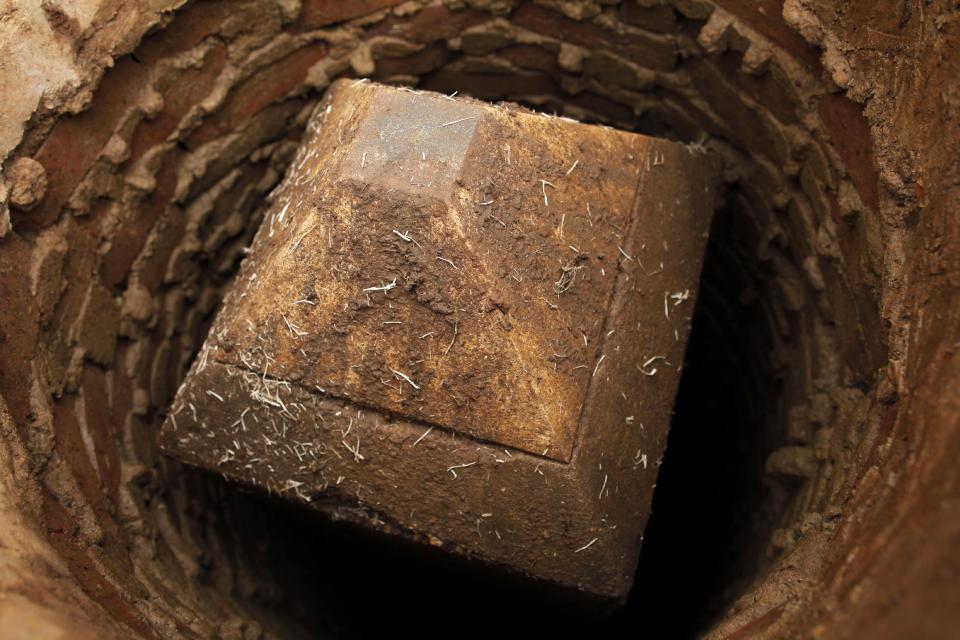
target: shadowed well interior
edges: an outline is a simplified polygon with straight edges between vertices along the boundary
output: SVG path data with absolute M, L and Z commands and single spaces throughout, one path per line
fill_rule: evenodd
M 92 442 L 54 451 L 25 432 L 28 448 L 47 465 L 48 510 L 74 530 L 75 564 L 85 544 L 103 547 L 102 569 L 125 593 L 152 594 L 148 612 L 119 596 L 101 594 L 108 612 L 122 619 L 130 607 L 171 629 L 180 625 L 198 634 L 270 631 L 284 637 L 310 637 L 321 631 L 352 638 L 402 630 L 488 628 L 528 623 L 531 629 L 632 631 L 681 637 L 704 632 L 790 551 L 801 529 L 831 526 L 829 513 L 850 492 L 855 459 L 835 460 L 830 437 L 856 450 L 858 438 L 875 437 L 882 411 L 864 399 L 885 359 L 878 307 L 879 229 L 860 212 L 877 205 L 868 130 L 859 109 L 825 82 L 817 53 L 781 23 L 762 33 L 722 12 L 701 11 L 698 3 L 626 3 L 604 9 L 600 19 L 529 4 L 503 12 L 492 2 L 461 9 L 412 3 L 363 18 L 363 10 L 329 19 L 308 10 L 287 16 L 265 1 L 189 3 L 106 71 L 86 111 L 59 119 L 37 116 L 18 152 L 42 159 L 52 180 L 40 209 L 13 217 L 14 228 L 71 276 L 38 321 L 48 350 L 40 383 L 55 398 L 50 416 L 32 415 L 68 442 Z M 564 607 L 535 586 L 516 584 L 442 557 L 336 526 L 158 456 L 156 432 L 262 217 L 265 199 L 284 173 L 311 110 L 332 78 L 361 77 L 497 101 L 677 140 L 724 157 L 725 197 L 710 239 L 685 370 L 633 594 L 625 608 L 610 615 Z M 87 142 L 66 158 L 63 149 L 77 139 Z

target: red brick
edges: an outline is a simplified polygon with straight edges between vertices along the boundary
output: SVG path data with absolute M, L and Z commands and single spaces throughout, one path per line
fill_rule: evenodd
M 614 121 L 628 124 L 634 120 L 635 114 L 631 106 L 589 91 L 583 91 L 577 94 L 562 97 L 564 102 L 573 105 L 604 115 Z
M 133 387 L 142 389 L 149 390 L 151 381 L 151 366 L 157 351 L 165 347 L 164 329 L 172 323 L 169 318 L 161 316 L 161 320 L 158 324 L 156 329 L 147 340 L 141 342 L 141 350 L 138 356 L 136 369 L 133 376 Z M 151 396 L 150 400 L 151 406 L 160 406 Z
M 405 57 L 393 58 L 383 58 L 376 60 L 374 77 L 383 80 L 399 75 L 413 75 L 420 76 L 434 71 L 449 63 L 456 57 L 456 53 L 450 50 L 445 43 L 434 43 L 426 46 L 423 50 Z
M 114 368 L 107 373 L 110 413 L 113 418 L 118 437 L 122 437 L 123 423 L 133 407 L 133 390 L 129 379 L 125 373 L 125 366 L 119 366 Z M 129 341 L 120 341 L 117 346 L 117 362 L 125 362 L 130 348 Z
M 681 94 L 668 90 L 661 89 L 660 92 L 664 97 L 670 99 L 671 103 L 685 114 L 692 122 L 696 123 L 697 128 L 701 131 L 715 137 L 729 139 L 730 135 L 730 131 L 724 128 L 711 116 L 689 102 L 687 98 Z
M 400 4 L 403 0 L 306 0 L 303 4 L 299 24 L 302 29 L 307 30 L 363 16 Z
M 53 423 L 58 455 L 65 461 L 76 481 L 81 493 L 90 506 L 99 512 L 103 511 L 105 496 L 101 486 L 101 479 L 89 456 L 87 445 L 84 441 L 79 423 L 72 407 L 72 399 L 63 398 L 55 402 L 53 414 Z
M 363 37 L 369 39 L 378 36 L 389 36 L 400 37 L 413 43 L 424 44 L 441 41 L 457 36 L 465 29 L 489 20 L 491 16 L 487 13 L 468 9 L 453 11 L 442 5 L 438 4 L 426 7 L 412 16 L 399 17 L 389 16 L 367 30 Z
M 63 271 L 63 262 L 68 246 L 62 234 L 55 232 L 39 235 L 33 248 L 31 271 L 32 287 L 39 310 L 39 321 L 42 326 L 47 326 L 51 315 L 62 294 L 65 283 Z
M 141 284 L 152 291 L 158 291 L 165 277 L 170 259 L 180 245 L 184 244 L 184 236 L 187 224 L 187 214 L 180 206 L 170 206 L 157 222 L 154 229 L 154 233 L 149 240 L 149 249 L 138 264 L 138 273 Z
M 84 366 L 82 384 L 84 407 L 84 420 L 95 446 L 97 460 L 100 471 L 100 477 L 108 496 L 112 499 L 114 506 L 119 502 L 120 468 L 119 451 L 121 434 L 116 430 L 119 422 L 110 410 L 106 388 L 106 375 L 102 369 L 90 364 Z
M 172 392 L 176 387 L 172 382 L 171 369 L 175 364 L 175 358 L 170 356 L 178 351 L 175 348 L 176 338 L 171 338 L 156 351 L 149 368 L 150 372 L 150 393 L 152 402 L 161 407 L 167 406 L 172 398 Z
M 873 295 L 866 295 L 859 282 L 850 283 L 848 276 L 840 271 L 835 262 L 830 260 L 820 260 L 819 265 L 827 284 L 825 292 L 834 316 L 833 323 L 836 328 L 841 356 L 850 368 L 857 382 L 867 384 L 873 379 L 878 368 L 887 362 L 887 341 L 880 323 L 880 311 Z
M 445 93 L 449 93 L 455 90 L 467 95 L 490 101 L 509 98 L 517 99 L 528 96 L 557 95 L 561 88 L 548 76 L 538 73 L 496 74 L 470 74 L 443 69 L 422 80 L 420 87 L 424 89 Z
M 91 282 L 77 322 L 76 339 L 78 346 L 82 348 L 87 357 L 101 365 L 108 366 L 113 363 L 120 319 L 118 306 L 112 295 L 97 278 Z
M 627 33 L 619 34 L 588 23 L 582 23 L 550 10 L 531 4 L 524 4 L 513 13 L 511 20 L 514 24 L 549 37 L 590 49 L 608 50 L 619 55 L 636 64 L 654 70 L 672 70 L 676 62 L 676 52 L 674 43 L 664 37 L 645 36 L 635 33 Z
M 556 52 L 537 45 L 515 44 L 501 48 L 494 53 L 496 57 L 508 60 L 520 68 L 554 74 L 560 72 Z
M 729 129 L 721 136 L 729 140 L 736 140 L 743 149 L 753 153 L 762 154 L 777 164 L 780 158 L 770 130 L 760 115 L 760 110 L 746 104 L 735 88 L 731 86 L 717 68 L 707 61 L 699 60 L 690 60 L 687 66 L 697 89 L 710 106 L 715 110 Z
M 211 238 L 219 233 L 231 216 L 238 211 L 243 214 L 250 214 L 243 208 L 243 204 L 240 200 L 250 186 L 257 183 L 263 176 L 266 170 L 266 163 L 246 163 L 239 168 L 240 176 L 232 186 L 219 195 L 213 205 L 214 209 L 204 225 L 198 230 L 198 234 L 205 251 L 213 251 L 221 245 L 209 246 Z
M 177 181 L 176 166 L 184 154 L 178 149 L 173 149 L 164 158 L 156 177 L 156 188 L 142 201 L 136 203 L 121 211 L 114 236 L 110 240 L 110 248 L 104 256 L 100 268 L 101 277 L 107 287 L 114 290 L 126 280 L 131 266 L 143 249 L 150 233 L 164 211 L 168 207 Z
M 191 182 L 184 200 L 189 203 L 212 187 L 237 167 L 249 160 L 248 156 L 261 147 L 285 138 L 293 126 L 293 121 L 307 104 L 306 99 L 297 98 L 273 103 L 251 117 L 238 130 L 239 135 L 220 148 L 218 153 L 204 168 L 203 173 Z
M 14 422 L 22 428 L 29 428 L 27 419 L 30 412 L 30 387 L 24 382 L 29 378 L 38 338 L 39 324 L 39 312 L 31 291 L 28 270 L 25 266 L 30 263 L 30 245 L 16 234 L 9 234 L 2 242 L 0 253 L 0 393 L 6 403 Z
M 296 51 L 281 59 L 261 69 L 234 87 L 217 113 L 188 136 L 186 143 L 191 150 L 203 144 L 237 129 L 249 118 L 302 84 L 310 68 L 327 55 L 327 45 L 323 43 L 314 43 Z
M 820 69 L 820 55 L 817 49 L 810 45 L 793 29 L 783 20 L 783 8 L 784 0 L 717 0 L 716 4 L 742 20 L 750 27 L 768 38 L 811 71 L 815 72 Z
M 68 247 L 63 266 L 63 272 L 70 275 L 65 281 L 67 285 L 54 309 L 42 339 L 52 354 L 48 362 L 48 366 L 59 367 L 58 377 L 52 377 L 53 371 L 47 371 L 52 390 L 58 390 L 63 382 L 64 367 L 72 356 L 73 348 L 71 333 L 84 303 L 94 270 L 97 257 L 96 251 L 101 218 L 93 215 L 81 217 L 70 217 L 65 222 L 66 230 L 64 235 L 68 240 Z
M 820 99 L 819 112 L 825 127 L 853 182 L 864 204 L 876 213 L 879 209 L 878 177 L 873 161 L 873 142 L 868 122 L 859 105 L 844 96 L 835 94 L 827 94 Z
M 177 13 L 175 19 L 166 27 L 147 37 L 135 51 L 137 58 L 145 65 L 151 66 L 163 59 L 188 50 L 199 44 L 207 37 L 222 30 L 225 23 L 240 12 L 243 8 L 252 3 L 242 0 L 209 0 L 202 2 L 193 2 Z
M 204 38 L 220 29 L 227 20 L 238 13 L 238 7 L 256 4 L 226 1 L 193 3 L 178 15 L 171 25 L 148 37 L 135 53 L 118 59 L 113 67 L 106 71 L 90 107 L 82 113 L 60 119 L 35 157 L 47 170 L 49 185 L 46 196 L 29 215 L 17 216 L 16 226 L 33 229 L 47 225 L 54 220 L 111 135 L 121 115 L 134 103 L 143 87 L 153 65 L 158 61 L 195 46 Z
M 625 23 L 651 31 L 668 33 L 676 30 L 677 16 L 670 4 L 663 3 L 652 7 L 643 7 L 635 0 L 624 0 L 620 6 L 620 16 Z
M 668 137 L 672 139 L 676 139 L 686 141 L 695 141 L 699 139 L 702 134 L 702 130 L 689 115 L 671 100 L 659 98 L 653 108 L 669 125 L 669 129 L 671 133 Z
M 734 51 L 727 51 L 720 55 L 709 58 L 709 62 L 715 63 L 717 68 L 727 80 L 743 90 L 781 122 L 785 124 L 795 124 L 799 123 L 797 112 L 798 105 L 772 73 L 768 72 L 758 76 L 740 72 L 742 54 Z
M 77 538 L 78 525 L 71 515 L 51 492 L 46 489 L 43 493 L 43 514 L 47 529 L 48 538 L 60 557 L 64 558 L 71 573 L 82 590 L 119 622 L 126 625 L 140 637 L 146 640 L 157 640 L 157 637 L 136 611 L 129 600 L 102 572 L 98 565 L 89 555 L 93 551 L 88 543 Z M 129 570 L 127 575 L 134 575 Z
M 201 67 L 185 69 L 162 93 L 164 101 L 163 109 L 153 119 L 140 121 L 131 137 L 129 163 L 134 162 L 148 150 L 164 141 L 178 126 L 186 114 L 199 102 L 208 95 L 224 66 L 226 59 L 226 48 L 219 44 L 208 50 Z
M 46 194 L 35 209 L 21 218 L 14 219 L 15 228 L 22 226 L 33 229 L 48 225 L 53 222 L 112 134 L 120 118 L 137 99 L 146 79 L 146 67 L 133 61 L 129 55 L 117 60 L 113 69 L 107 71 L 94 95 L 93 101 L 89 109 L 77 115 L 60 118 L 35 157 L 46 169 L 49 184 Z

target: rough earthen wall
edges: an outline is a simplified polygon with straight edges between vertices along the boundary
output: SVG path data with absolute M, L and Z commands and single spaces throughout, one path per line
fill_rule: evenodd
M 771 429 L 781 446 L 767 461 L 769 472 L 804 482 L 770 542 L 776 560 L 714 631 L 716 638 L 808 632 L 821 637 L 898 637 L 908 630 L 941 633 L 957 622 L 960 453 L 960 331 L 958 226 L 950 224 L 958 193 L 958 58 L 957 9 L 948 3 L 700 0 L 597 2 L 474 0 L 439 2 L 276 0 L 129 3 L 91 0 L 0 8 L 0 94 L 5 95 L 0 131 L 4 178 L 0 187 L 0 545 L 0 631 L 28 623 L 51 633 L 70 628 L 73 635 L 167 637 L 239 634 L 260 627 L 244 597 L 256 589 L 238 540 L 214 517 L 195 517 L 220 497 L 155 454 L 155 431 L 260 218 L 261 202 L 283 173 L 311 108 L 333 77 L 351 75 L 525 103 L 540 109 L 709 146 L 724 155 L 738 230 L 733 260 L 760 267 L 745 295 L 760 304 L 767 324 L 754 345 L 758 380 L 776 373 L 784 390 L 768 400 Z

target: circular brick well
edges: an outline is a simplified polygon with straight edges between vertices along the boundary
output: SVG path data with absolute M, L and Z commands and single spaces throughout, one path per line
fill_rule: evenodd
M 0 629 L 31 629 L 35 637 L 251 638 L 364 637 L 384 633 L 599 633 L 620 637 L 900 637 L 907 631 L 942 637 L 960 621 L 960 393 L 957 226 L 947 226 L 960 179 L 950 157 L 959 136 L 957 9 L 948 3 L 905 3 L 887 11 L 866 3 L 722 0 L 537 1 L 257 0 L 159 2 L 149 10 L 110 0 L 89 1 L 85 19 L 46 5 L 42 17 L 81 73 L 49 90 L 27 115 L 6 159 L 0 217 L 0 561 Z M 724 157 L 724 203 L 714 223 L 676 413 L 633 594 L 624 609 L 607 615 L 578 610 L 516 585 L 329 525 L 159 456 L 156 432 L 262 217 L 265 199 L 283 175 L 311 111 L 332 79 L 353 77 L 524 105 L 536 110 L 678 140 Z

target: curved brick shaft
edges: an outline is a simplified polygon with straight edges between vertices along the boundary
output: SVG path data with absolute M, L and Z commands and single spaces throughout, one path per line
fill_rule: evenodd
M 682 145 L 506 107 L 351 81 L 339 81 L 320 107 L 194 368 L 181 388 L 163 432 L 162 445 L 170 455 L 352 520 L 512 568 L 530 576 L 613 600 L 629 591 L 670 421 L 713 205 L 717 167 L 714 160 Z

